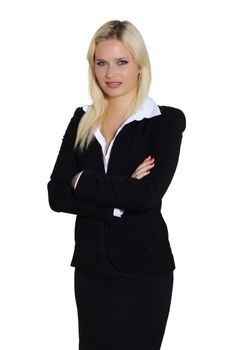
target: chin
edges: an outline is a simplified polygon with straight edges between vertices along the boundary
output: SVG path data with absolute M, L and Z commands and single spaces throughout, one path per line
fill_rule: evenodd
M 113 92 L 111 93 L 110 91 L 110 93 L 105 91 L 104 94 L 107 98 L 110 97 L 119 97 L 123 95 L 124 95 L 124 93 L 116 92 L 115 93 Z

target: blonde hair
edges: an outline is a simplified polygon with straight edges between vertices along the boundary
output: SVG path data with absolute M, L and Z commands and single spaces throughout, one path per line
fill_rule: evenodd
M 95 75 L 95 55 L 96 45 L 103 40 L 114 39 L 114 38 L 120 40 L 130 52 L 136 64 L 138 65 L 140 72 L 138 83 L 138 88 L 136 98 L 127 112 L 125 119 L 130 115 L 134 114 L 140 107 L 148 95 L 151 81 L 151 66 L 147 50 L 143 38 L 138 30 L 131 22 L 127 21 L 112 20 L 102 25 L 95 33 L 90 43 L 86 58 L 89 63 L 89 68 L 88 72 L 89 80 L 89 92 L 92 99 L 92 104 L 81 119 L 78 126 L 74 147 L 76 148 L 79 142 L 79 148 L 82 152 L 86 146 L 86 149 L 92 140 L 93 140 L 96 127 L 100 125 L 104 119 L 105 113 L 108 106 L 108 101 L 99 85 Z

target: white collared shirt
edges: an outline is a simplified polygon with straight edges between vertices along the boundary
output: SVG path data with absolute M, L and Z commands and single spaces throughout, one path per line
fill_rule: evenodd
M 105 154 L 106 143 L 105 139 L 100 130 L 100 127 L 98 126 L 95 131 L 95 136 L 97 140 L 101 146 L 102 150 L 105 173 L 107 173 L 109 159 L 111 152 L 112 147 L 114 142 L 117 135 L 124 126 L 125 125 L 131 122 L 136 120 L 139 121 L 145 118 L 151 118 L 156 116 L 161 115 L 161 111 L 156 103 L 151 97 L 147 97 L 143 104 L 142 105 L 136 113 L 128 117 L 122 125 L 118 128 L 116 133 L 114 137 L 111 141 L 108 148 L 106 155 Z M 120 216 L 122 215 L 124 210 L 118 208 L 114 208 L 113 213 L 114 216 L 122 217 Z M 81 171 L 75 183 L 74 188 L 75 188 L 79 179 L 81 175 L 84 170 L 82 171 Z M 89 109 L 89 105 L 85 105 L 82 107 L 85 112 Z

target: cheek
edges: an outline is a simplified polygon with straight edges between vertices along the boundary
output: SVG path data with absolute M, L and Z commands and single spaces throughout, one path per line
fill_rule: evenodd
M 126 69 L 122 70 L 122 74 L 128 79 L 129 79 L 129 81 L 133 82 L 137 81 L 138 77 L 138 69 L 136 67 L 132 66 L 129 68 L 130 67 L 126 67 L 124 68 Z
M 101 82 L 101 80 L 103 80 L 105 76 L 105 74 L 104 69 L 100 70 L 96 69 L 95 71 L 95 75 L 98 81 Z
M 95 71 L 95 76 L 97 81 L 100 82 L 101 80 L 101 76 L 99 71 Z
M 99 76 L 98 71 L 96 68 L 94 71 L 96 78 L 98 78 L 98 74 Z
M 129 72 L 128 71 L 127 77 L 130 84 L 135 84 L 138 80 L 138 72 L 134 70 L 133 70 Z

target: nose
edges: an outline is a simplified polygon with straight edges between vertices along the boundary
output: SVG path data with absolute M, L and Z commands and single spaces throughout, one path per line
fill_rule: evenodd
M 109 64 L 107 67 L 106 72 L 105 74 L 106 78 L 112 78 L 114 75 L 114 69 L 113 65 Z

